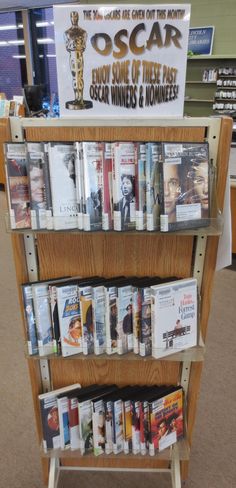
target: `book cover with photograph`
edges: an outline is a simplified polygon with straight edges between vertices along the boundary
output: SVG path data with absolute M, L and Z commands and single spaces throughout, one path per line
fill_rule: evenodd
M 109 230 L 113 229 L 113 206 L 112 183 L 112 143 L 105 142 L 103 148 L 104 153 L 103 156 L 103 194 L 102 217 L 102 230 Z
M 46 452 L 49 449 L 59 449 L 61 446 L 61 442 L 59 420 L 57 400 L 57 397 L 62 394 L 66 394 L 71 391 L 80 388 L 80 384 L 76 384 L 65 387 L 42 394 L 38 396 L 39 399 L 41 416 L 43 436 L 43 447 Z
M 30 203 L 29 181 L 27 171 L 27 164 L 26 147 L 25 143 L 6 143 L 4 146 L 5 158 L 6 180 L 8 200 L 9 207 L 10 225 L 12 229 L 31 228 Z
M 157 358 L 161 358 L 197 345 L 197 318 L 198 314 L 197 297 L 197 281 L 194 277 L 187 279 L 181 279 L 177 281 L 151 286 L 152 305 L 152 355 Z
M 135 230 L 136 226 L 136 212 L 135 189 L 135 143 L 131 142 L 114 142 L 112 149 L 113 181 L 113 206 L 114 230 L 120 231 L 131 230 Z
M 24 313 L 26 324 L 26 331 L 28 350 L 29 355 L 33 355 L 38 354 L 38 342 L 36 328 L 36 322 L 34 308 L 32 290 L 32 286 L 26 284 L 22 286 L 22 290 L 24 309 Z
M 57 286 L 57 301 L 59 321 L 60 328 L 61 344 L 61 348 L 62 356 L 68 356 L 80 353 L 82 352 L 82 330 L 80 306 L 78 290 L 78 283 L 70 283 L 72 284 Z
M 117 295 L 117 331 L 118 335 L 117 342 L 117 350 L 118 354 L 123 354 L 133 350 L 133 324 L 132 301 L 133 289 L 132 285 L 128 285 L 124 286 L 118 286 Z
M 104 400 L 102 399 L 98 399 L 100 400 L 92 401 L 92 417 L 93 433 L 93 437 L 94 455 L 97 456 L 104 453 L 105 451 L 105 409 Z
M 49 230 L 53 230 L 54 226 L 53 215 L 52 200 L 51 183 L 50 179 L 49 160 L 48 151 L 49 143 L 44 143 L 44 161 L 43 168 L 45 187 L 46 210 L 46 215 L 47 229 Z
M 184 433 L 183 406 L 183 391 L 182 387 L 173 387 L 172 391 L 164 393 L 160 398 L 155 399 L 149 403 L 150 429 L 150 434 L 149 453 L 152 457 L 159 451 L 161 451 L 169 447 L 174 444 L 183 437 Z
M 161 224 L 161 231 L 168 231 L 206 226 L 210 224 L 210 180 L 209 176 L 210 168 L 208 143 L 168 143 L 166 142 L 162 144 L 162 162 L 160 165 L 160 182 Z
M 141 230 L 141 231 L 146 229 L 146 144 L 142 142 L 138 142 L 135 148 L 135 189 L 136 211 L 136 230 Z
M 140 288 L 141 310 L 140 336 L 139 351 L 140 356 L 147 356 L 151 355 L 152 347 L 152 333 L 151 310 L 151 291 L 150 287 L 144 287 Z
M 48 152 L 49 162 L 50 178 L 52 198 L 53 216 L 53 220 L 54 230 L 69 229 L 78 228 L 78 208 L 76 188 L 75 169 L 75 151 L 73 143 L 50 142 L 48 145 Z
M 160 226 L 160 180 L 159 165 L 161 158 L 161 143 L 156 143 L 150 142 L 146 144 L 146 205 L 147 231 L 153 231 L 158 230 Z
M 89 286 L 79 286 L 79 297 L 81 318 L 82 332 L 82 347 L 84 355 L 93 354 L 94 352 L 94 324 L 93 320 L 92 299 L 92 286 L 88 285 Z
M 31 220 L 31 225 L 32 229 L 47 229 L 47 215 L 46 190 L 44 166 L 45 162 L 44 147 L 44 143 L 32 142 L 26 142 L 27 158 L 27 169 L 29 180 L 30 198 Z
M 103 189 L 103 143 L 99 142 L 82 142 L 83 157 L 82 155 L 83 164 L 84 197 L 83 208 L 83 229 L 86 231 L 91 231 L 102 230 L 102 205 L 103 195 L 102 197 Z
M 50 355 L 50 354 L 54 353 L 54 345 L 52 324 L 51 315 L 49 291 L 48 286 L 48 282 L 38 283 L 32 284 L 32 292 L 36 323 L 36 328 L 38 340 L 38 347 L 40 356 Z

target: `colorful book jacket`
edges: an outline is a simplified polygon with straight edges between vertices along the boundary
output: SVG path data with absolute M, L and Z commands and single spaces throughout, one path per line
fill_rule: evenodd
M 49 165 L 53 212 L 53 222 L 55 230 L 78 228 L 78 208 L 76 188 L 75 169 L 75 151 L 73 143 L 58 143 L 49 142 L 48 147 Z
M 81 388 L 79 384 L 75 384 L 63 388 L 39 395 L 38 397 L 39 399 L 41 416 L 43 436 L 43 447 L 45 451 L 49 449 L 59 449 L 61 446 L 61 440 L 60 431 L 58 410 L 57 397 L 62 394 L 67 393 L 75 389 Z
M 197 296 L 197 280 L 193 278 L 188 279 L 184 279 L 169 283 L 162 284 L 151 287 L 152 301 L 152 355 L 157 358 L 161 358 L 177 352 L 197 345 L 197 317 L 198 313 Z
M 113 181 L 113 206 L 114 226 L 114 230 L 120 231 L 129 230 L 135 230 L 136 226 L 136 212 L 135 189 L 135 143 L 131 142 L 114 142 L 112 149 Z
M 77 284 L 70 284 L 72 285 L 58 286 L 57 289 L 57 300 L 59 320 L 60 328 L 61 342 L 61 346 L 62 356 L 68 356 L 80 353 L 82 352 L 82 331 L 79 296 Z
M 28 351 L 29 355 L 33 355 L 38 354 L 38 342 L 36 330 L 36 324 L 34 308 L 32 292 L 32 285 L 22 285 L 22 291 L 24 307 L 24 312 L 26 324 L 26 333 L 27 337 Z
M 70 444 L 70 448 L 73 449 L 79 449 L 80 447 L 80 440 L 79 425 L 78 404 L 78 398 L 74 397 L 68 399 L 68 412 L 69 422 Z
M 112 183 L 112 143 L 105 142 L 103 148 L 104 146 L 103 167 L 103 194 L 102 217 L 102 230 L 109 230 L 113 229 L 113 206 Z
M 136 210 L 136 230 L 141 230 L 141 231 L 146 229 L 146 147 L 145 143 L 139 142 L 135 149 L 135 188 Z
M 79 288 L 79 296 L 81 316 L 82 332 L 82 344 L 83 354 L 87 355 L 94 353 L 94 324 L 93 320 L 92 301 L 92 286 L 83 286 Z
M 160 225 L 160 181 L 159 164 L 161 156 L 161 143 L 153 143 L 151 142 L 146 144 L 146 198 L 147 220 L 147 230 L 150 231 L 158 230 Z
M 31 228 L 30 205 L 29 182 L 27 171 L 27 167 L 26 148 L 25 143 L 8 143 L 4 144 L 6 177 L 8 201 L 9 206 L 10 224 L 12 229 Z
M 182 438 L 184 434 L 183 407 L 183 391 L 181 387 L 176 387 L 174 391 L 156 400 L 150 402 L 149 406 L 150 426 L 150 433 L 149 454 L 153 456 L 159 451 L 161 451 L 172 445 Z
M 92 402 L 92 415 L 93 433 L 93 437 L 94 455 L 97 456 L 101 454 L 105 453 L 105 407 L 103 398 L 98 400 Z
M 57 399 L 58 413 L 59 420 L 60 438 L 60 445 L 61 449 L 70 448 L 70 440 L 69 419 L 69 401 L 67 396 L 63 396 L 63 397 Z
M 27 167 L 29 180 L 30 198 L 31 220 L 31 225 L 32 229 L 43 229 L 47 228 L 47 217 L 46 190 L 45 177 L 44 166 L 45 162 L 44 147 L 44 143 L 32 142 L 26 142 L 27 154 Z
M 167 143 L 162 143 L 162 164 L 160 164 L 160 193 L 161 215 L 161 231 L 168 231 L 191 228 L 209 225 L 210 210 L 209 153 L 208 143 Z
M 125 454 L 129 454 L 132 450 L 132 417 L 131 400 L 129 399 L 124 399 L 123 402 L 123 424 L 124 448 L 124 452 Z
M 83 214 L 83 227 L 85 231 L 90 231 L 102 230 L 102 204 L 103 198 L 102 194 L 103 190 L 103 143 L 97 142 L 82 142 L 83 156 L 83 169 L 84 191 Z

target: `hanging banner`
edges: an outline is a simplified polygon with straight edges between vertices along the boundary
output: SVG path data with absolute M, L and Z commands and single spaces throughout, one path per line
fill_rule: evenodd
M 66 5 L 54 7 L 54 19 L 60 112 L 61 116 L 89 117 L 93 116 L 179 116 L 183 115 L 187 54 L 190 14 L 190 5 L 162 4 L 158 5 L 148 5 L 143 8 L 139 5 L 118 5 L 114 6 L 84 5 Z

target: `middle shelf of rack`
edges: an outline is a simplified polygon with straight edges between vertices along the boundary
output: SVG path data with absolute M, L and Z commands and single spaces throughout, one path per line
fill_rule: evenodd
M 199 362 L 204 361 L 205 355 L 205 345 L 202 339 L 199 340 L 199 345 L 183 350 L 174 351 L 170 354 L 166 356 L 159 358 L 158 350 L 154 351 L 152 356 L 143 357 L 139 355 L 132 352 L 127 353 L 122 355 L 116 354 L 102 354 L 98 355 L 92 354 L 86 355 L 82 354 L 75 354 L 68 356 L 63 356 L 55 353 L 42 356 L 38 355 L 29 355 L 27 350 L 27 346 L 25 346 L 25 355 L 27 359 L 34 360 L 57 360 L 68 361 L 72 360 L 85 361 L 119 361 L 141 361 L 145 362 L 147 361 L 151 362 L 160 361 L 170 361 L 175 362 L 182 361 L 180 362 L 186 361 Z
M 184 102 L 186 103 L 187 102 L 192 102 L 196 103 L 194 102 L 205 103 L 212 103 L 215 101 L 212 99 L 203 99 L 195 98 L 197 99 L 191 98 L 185 98 Z

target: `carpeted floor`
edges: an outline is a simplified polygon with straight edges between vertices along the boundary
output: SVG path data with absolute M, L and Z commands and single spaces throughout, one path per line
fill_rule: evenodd
M 205 360 L 191 455 L 189 477 L 186 484 L 186 488 L 236 488 L 236 470 L 235 455 L 236 449 L 235 418 L 236 390 L 235 386 L 236 370 L 235 364 L 236 346 L 235 307 L 236 273 L 233 269 L 226 269 L 216 273 L 212 308 L 208 332 L 206 360 Z M 1 217 L 0 228 L 1 235 L 0 242 L 0 299 L 1 315 L 0 338 L 0 358 L 1 372 L 0 379 L 1 433 L 0 488 L 43 488 L 40 457 L 38 448 L 27 364 L 24 357 L 24 347 L 15 279 L 15 274 L 11 250 L 10 235 L 5 233 L 5 222 Z M 70 488 L 94 486 L 111 488 L 140 487 L 151 488 L 155 484 L 159 488 L 170 488 L 171 484 L 168 475 L 109 473 L 80 473 L 65 472 L 61 476 L 58 488 Z M 1 216 L 5 207 L 4 194 L 0 191 Z

